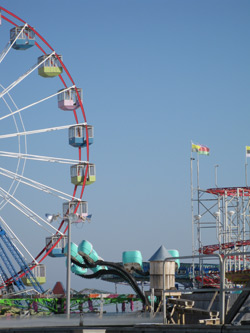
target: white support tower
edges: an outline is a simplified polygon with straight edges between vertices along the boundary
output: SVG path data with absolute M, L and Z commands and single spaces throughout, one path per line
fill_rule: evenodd
M 191 211 L 192 213 L 193 255 L 201 253 L 208 254 L 214 253 L 226 254 L 234 252 L 238 252 L 239 256 L 229 256 L 226 262 L 226 267 L 227 277 L 236 283 L 241 283 L 239 273 L 250 268 L 250 261 L 248 257 L 242 253 L 250 250 L 250 187 L 232 187 L 201 189 L 199 186 L 198 161 L 197 164 L 197 186 L 193 185 L 193 175 L 192 163 L 194 159 L 191 158 Z M 200 267 L 202 266 L 202 262 L 200 262 Z

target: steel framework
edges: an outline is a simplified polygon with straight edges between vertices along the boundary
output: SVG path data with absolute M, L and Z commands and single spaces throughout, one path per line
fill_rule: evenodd
M 199 185 L 199 160 L 197 157 L 197 179 L 194 183 L 193 170 L 193 165 L 194 158 L 191 157 L 191 200 L 192 222 L 192 235 L 193 241 L 192 243 L 193 255 L 202 254 L 211 254 L 217 252 L 228 257 L 226 264 L 226 272 L 230 271 L 233 272 L 249 269 L 249 258 L 245 255 L 240 254 L 243 252 L 249 251 L 250 247 L 250 187 L 232 187 L 201 189 Z M 237 252 L 239 255 L 230 256 L 230 252 Z

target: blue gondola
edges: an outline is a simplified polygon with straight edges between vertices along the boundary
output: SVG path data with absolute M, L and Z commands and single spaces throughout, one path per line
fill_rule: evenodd
M 89 125 L 74 125 L 76 126 L 71 126 L 69 129 L 69 144 L 73 146 L 74 147 L 86 147 L 87 143 L 86 133 L 86 129 L 87 127 L 89 144 L 90 145 L 93 143 L 94 139 L 94 130 L 93 126 Z
M 46 251 L 50 253 L 48 255 L 51 257 L 61 257 L 65 256 L 64 252 L 63 251 L 67 243 L 67 236 L 65 235 L 62 236 L 58 234 L 59 235 L 54 235 L 51 237 L 47 237 L 46 240 Z M 56 245 L 51 251 L 51 249 L 56 243 Z
M 35 33 L 28 27 L 23 28 L 22 26 L 17 26 L 19 27 L 15 27 L 10 30 L 10 42 L 13 43 L 12 47 L 17 50 L 25 50 L 35 45 Z

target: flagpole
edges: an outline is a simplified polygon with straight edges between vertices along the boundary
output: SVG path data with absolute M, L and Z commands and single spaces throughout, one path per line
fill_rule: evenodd
M 247 186 L 247 148 L 246 146 L 245 159 L 245 176 L 246 188 Z
M 194 225 L 194 213 L 193 198 L 194 194 L 193 181 L 193 162 L 195 159 L 194 157 L 193 159 L 192 148 L 192 140 L 191 142 L 191 148 L 190 165 L 190 177 L 191 195 L 191 210 L 192 228 L 192 255 L 194 256 L 195 254 L 195 242 Z M 192 280 L 194 284 L 195 275 L 194 274 L 194 269 L 195 265 L 194 264 L 194 257 L 192 259 Z
M 199 153 L 197 153 L 197 190 L 199 190 Z

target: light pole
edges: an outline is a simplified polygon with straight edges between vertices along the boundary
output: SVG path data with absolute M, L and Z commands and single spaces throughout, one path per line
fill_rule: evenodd
M 91 215 L 85 216 L 87 217 L 82 217 L 78 214 L 73 213 L 69 213 L 66 217 L 65 219 L 68 223 L 68 236 L 67 255 L 67 266 L 66 285 L 66 311 L 67 319 L 70 319 L 70 309 L 71 293 L 70 295 L 71 287 L 71 224 L 73 223 L 84 222 L 85 220 L 89 220 L 91 219 Z
M 217 211 L 213 214 L 216 219 L 216 234 L 220 249 L 220 254 L 221 252 L 221 232 L 220 217 L 220 211 Z
M 200 250 L 202 251 L 202 255 L 203 253 L 201 238 L 201 232 L 200 221 L 202 217 L 200 214 L 194 216 L 195 223 L 197 223 L 197 230 L 198 242 L 199 260 L 199 272 L 201 272 L 203 264 L 202 260 L 200 256 L 201 253 Z M 192 274 L 193 286 L 195 285 L 195 272 L 194 257 L 195 253 L 193 252 L 193 263 L 192 267 L 193 266 L 192 270 L 193 270 Z M 203 272 L 202 275 L 203 277 Z M 203 281 L 203 278 L 202 279 Z
M 80 205 L 78 202 L 73 201 L 69 203 L 68 202 L 63 205 L 63 212 L 64 210 L 63 218 L 66 223 L 68 223 L 68 230 L 67 257 L 67 261 L 66 284 L 66 311 L 67 319 L 70 319 L 70 305 L 71 293 L 70 295 L 71 287 L 71 223 L 78 223 L 88 221 L 90 222 L 92 215 L 87 215 L 87 202 L 83 201 L 80 201 Z M 60 214 L 56 215 L 52 214 L 45 214 L 47 220 L 51 223 L 59 217 L 60 217 Z M 75 213 L 69 211 L 75 211 L 78 207 L 78 211 L 79 212 Z
M 233 216 L 235 213 L 235 211 L 231 210 L 227 213 L 229 213 L 230 219 L 230 225 L 228 229 L 229 229 L 228 232 L 227 242 L 232 242 L 232 228 L 233 220 Z M 229 258 L 229 268 L 230 272 L 232 268 L 232 260 L 233 259 Z
M 70 302 L 71 276 L 71 216 L 69 215 L 67 219 L 68 225 L 68 236 L 67 255 L 67 266 L 66 283 L 66 311 L 67 319 L 70 319 Z
M 215 166 L 215 186 L 218 187 L 217 182 L 217 170 L 219 166 L 218 164 L 216 165 Z
M 67 239 L 68 237 L 67 248 L 67 262 L 66 281 L 66 311 L 67 319 L 70 319 L 70 300 L 71 280 L 71 223 L 75 220 L 77 216 L 76 214 L 71 214 L 71 213 L 63 217 L 64 221 L 68 223 L 68 234 Z M 47 220 L 51 223 L 59 217 L 61 216 L 59 215 L 49 214 L 45 214 Z

